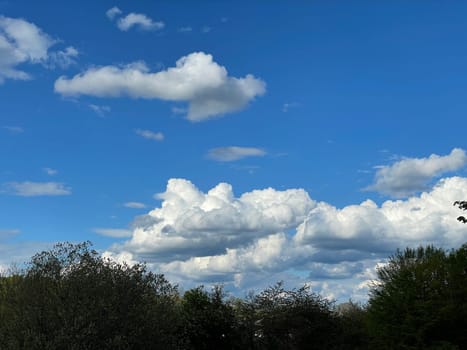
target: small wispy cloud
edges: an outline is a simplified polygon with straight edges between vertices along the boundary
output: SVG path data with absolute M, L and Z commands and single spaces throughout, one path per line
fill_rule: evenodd
M 117 22 L 117 27 L 122 31 L 129 31 L 132 27 L 136 27 L 142 30 L 149 31 L 155 31 L 164 28 L 165 24 L 161 21 L 154 21 L 146 15 L 142 14 L 135 13 L 131 13 L 124 17 L 120 18 Z
M 115 6 L 106 11 L 106 16 L 111 20 L 112 20 L 117 16 L 118 16 L 123 13 L 122 12 L 119 8 Z
M 146 31 L 152 31 L 159 30 L 165 27 L 165 23 L 161 21 L 155 21 L 146 15 L 139 13 L 131 13 L 121 18 L 122 12 L 119 8 L 115 6 L 106 11 L 106 16 L 112 21 L 120 16 L 116 23 L 118 28 L 122 31 L 127 31 L 134 27 Z
M 192 30 L 192 27 L 188 26 L 186 27 L 180 27 L 178 30 L 178 32 L 184 33 L 185 32 L 192 32 L 193 28 Z
M 93 228 L 94 232 L 100 235 L 117 238 L 122 238 L 131 237 L 132 232 L 131 231 L 127 229 L 111 228 Z
M 135 132 L 138 136 L 139 135 L 144 138 L 152 140 L 159 141 L 159 142 L 164 140 L 164 136 L 163 133 L 159 132 L 154 132 L 150 130 L 138 129 L 136 129 Z
M 25 130 L 21 127 L 17 126 L 3 126 L 2 128 L 6 130 L 12 134 L 17 134 L 25 132 L 23 131 Z
M 54 182 L 36 182 L 26 181 L 24 182 L 12 182 L 4 184 L 4 188 L 6 189 L 6 193 L 13 195 L 26 197 L 43 196 L 58 196 L 69 195 L 72 193 L 71 188 L 66 186 L 62 183 Z
M 50 53 L 49 58 L 46 64 L 45 64 L 47 68 L 54 69 L 58 67 L 62 69 L 65 69 L 72 65 L 76 64 L 76 59 L 79 55 L 79 51 L 73 47 L 71 45 L 63 50 Z
M 290 102 L 292 103 L 284 103 L 282 107 L 282 112 L 287 113 L 291 108 L 295 108 L 299 106 L 299 103 L 295 102 Z
M 138 202 L 126 202 L 125 204 L 124 202 L 124 207 L 136 209 L 139 209 L 146 208 L 146 205 L 144 203 Z
M 225 162 L 229 162 L 238 160 L 243 158 L 255 156 L 262 156 L 266 155 L 266 151 L 260 148 L 246 147 L 231 146 L 227 147 L 221 147 L 210 149 L 208 152 L 208 158 L 218 161 Z
M 51 176 L 55 175 L 59 172 L 55 169 L 46 167 L 42 169 L 45 173 Z
M 88 104 L 88 107 L 100 116 L 104 116 L 105 113 L 109 113 L 111 110 L 112 109 L 108 106 L 102 105 Z

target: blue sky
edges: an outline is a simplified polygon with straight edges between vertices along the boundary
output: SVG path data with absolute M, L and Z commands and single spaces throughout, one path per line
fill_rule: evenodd
M 185 287 L 221 282 L 236 295 L 285 279 L 291 286 L 306 283 L 329 298 L 366 300 L 367 284 L 374 276 L 375 267 L 397 248 L 431 243 L 451 249 L 466 241 L 466 228 L 455 220 L 458 213 L 451 202 L 467 198 L 467 160 L 465 138 L 467 55 L 467 4 L 430 2 L 300 2 L 202 1 L 0 1 L 0 266 L 5 268 L 58 241 L 92 241 L 100 252 L 117 260 L 142 261 Z

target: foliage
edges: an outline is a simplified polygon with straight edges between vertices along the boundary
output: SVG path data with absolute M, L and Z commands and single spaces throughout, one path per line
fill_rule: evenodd
M 378 280 L 371 292 L 368 313 L 369 328 L 375 344 L 379 349 L 423 349 L 438 348 L 463 349 L 462 344 L 466 344 L 465 327 L 467 300 L 467 263 L 466 244 L 458 250 L 449 253 L 441 249 L 430 246 L 413 249 L 407 248 L 404 252 L 399 251 L 389 259 L 388 264 L 378 270 Z
M 178 296 L 177 291 L 162 275 L 156 275 L 147 271 L 144 265 L 129 266 L 102 259 L 95 250 L 89 250 L 89 242 L 77 245 L 59 244 L 51 250 L 36 254 L 23 274 L 1 279 L 0 343 L 7 349 L 111 349 L 152 348 L 163 340 L 164 348 L 175 347 L 176 340 L 177 318 L 174 312 Z
M 256 294 L 251 293 L 245 298 L 228 298 L 222 286 L 216 286 L 209 292 L 201 286 L 187 291 L 181 296 L 176 288 L 161 275 L 149 272 L 144 264 L 126 265 L 104 259 L 86 243 L 76 245 L 65 243 L 56 245 L 53 249 L 36 254 L 25 268 L 0 277 L 0 349 L 297 349 L 361 350 L 366 349 L 467 349 L 467 245 L 450 252 L 430 246 L 396 252 L 378 272 L 378 279 L 371 291 L 369 303 L 365 306 L 350 301 L 336 307 L 334 303 L 313 292 L 307 287 L 289 290 L 280 282 Z
M 337 305 L 336 310 L 340 324 L 340 334 L 341 338 L 340 343 L 344 345 L 346 349 L 352 349 L 359 350 L 368 349 L 369 336 L 366 325 L 367 313 L 366 307 L 360 303 L 356 303 L 351 300 L 348 302 Z
M 233 309 L 231 305 L 225 302 L 225 294 L 221 286 L 215 286 L 210 294 L 201 286 L 185 292 L 182 302 L 182 309 L 184 320 L 184 334 L 186 341 L 186 347 L 189 349 L 233 349 L 236 341 L 235 332 L 235 321 Z
M 311 292 L 307 285 L 296 290 L 286 290 L 281 281 L 265 290 L 253 298 L 253 306 L 256 315 L 255 330 L 256 339 L 262 349 L 329 349 L 333 348 L 337 333 L 337 323 L 331 311 L 332 303 L 318 295 Z
M 460 209 L 465 211 L 466 209 L 467 211 L 467 201 L 455 201 L 454 204 L 454 206 L 458 206 L 459 208 Z M 456 219 L 459 221 L 463 223 L 467 223 L 467 218 L 463 217 L 465 216 L 460 216 Z

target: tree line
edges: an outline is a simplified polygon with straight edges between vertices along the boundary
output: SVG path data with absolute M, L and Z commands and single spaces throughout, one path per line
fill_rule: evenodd
M 0 276 L 0 349 L 342 349 L 467 349 L 467 244 L 455 250 L 448 251 L 430 246 L 396 252 L 383 267 L 378 269 L 378 278 L 371 288 L 368 304 L 363 305 L 351 302 L 338 305 L 313 292 L 308 288 L 288 289 L 280 282 L 258 293 L 241 298 L 228 297 L 220 285 L 208 290 L 202 286 L 182 292 L 162 275 L 149 271 L 143 263 L 131 266 L 102 258 L 88 242 L 79 244 L 61 243 L 50 250 L 37 253 L 24 268 Z

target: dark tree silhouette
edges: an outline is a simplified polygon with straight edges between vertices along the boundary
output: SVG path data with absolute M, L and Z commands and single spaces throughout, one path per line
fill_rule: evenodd
M 465 211 L 466 209 L 467 211 L 467 201 L 455 201 L 453 205 L 460 207 L 458 208 Z M 464 216 L 460 216 L 456 219 L 464 224 L 467 223 L 467 218 L 464 217 Z
M 388 264 L 378 269 L 378 280 L 372 288 L 369 302 L 368 315 L 370 330 L 374 343 L 374 349 L 466 349 L 467 339 L 465 332 L 467 312 L 467 245 L 463 245 L 460 249 L 450 252 L 431 246 L 399 251 L 389 259 Z

